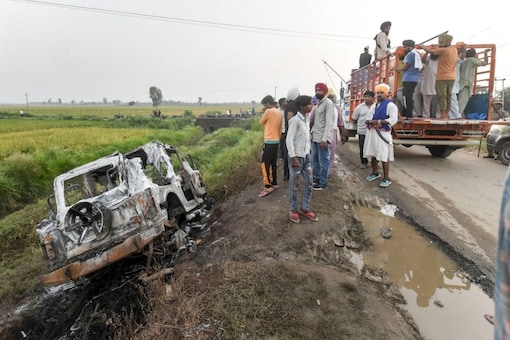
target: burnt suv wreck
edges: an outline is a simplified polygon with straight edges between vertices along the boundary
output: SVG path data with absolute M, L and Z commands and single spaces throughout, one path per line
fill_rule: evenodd
M 190 156 L 182 157 L 175 147 L 156 141 L 141 146 L 125 154 L 117 152 L 71 170 L 55 178 L 54 183 L 54 194 L 47 199 L 50 209 L 49 219 L 44 220 L 36 227 L 43 251 L 43 255 L 48 262 L 51 272 L 44 277 L 45 284 L 58 284 L 73 280 L 77 280 L 126 257 L 135 253 L 150 254 L 153 247 L 153 242 L 164 240 L 163 244 L 178 243 L 177 249 L 182 248 L 190 229 L 189 225 L 201 219 L 211 207 L 211 200 L 208 199 L 206 187 Z

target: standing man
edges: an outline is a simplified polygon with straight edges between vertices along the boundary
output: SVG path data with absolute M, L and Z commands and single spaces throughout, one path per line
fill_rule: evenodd
M 369 46 L 365 46 L 364 48 L 364 52 L 360 54 L 359 61 L 359 67 L 360 69 L 370 64 L 371 62 L 372 55 L 369 52 Z
M 315 86 L 315 96 L 317 99 L 317 104 L 315 110 L 315 114 L 313 126 L 311 130 L 312 136 L 312 155 L 313 177 L 314 182 L 313 187 L 314 190 L 322 190 L 328 187 L 328 174 L 330 162 L 330 144 L 332 140 L 332 136 L 334 129 L 334 104 L 326 95 L 328 92 L 328 88 L 326 84 L 322 83 L 317 83 Z
M 477 54 L 475 49 L 468 49 L 465 54 L 465 58 L 460 65 L 459 88 L 458 103 L 459 101 L 459 110 L 461 114 L 463 114 L 468 102 L 470 97 L 473 93 L 475 77 L 475 71 L 478 66 L 484 66 L 488 64 L 488 50 L 484 51 L 484 59 L 476 59 Z
M 315 222 L 318 221 L 318 217 L 310 210 L 310 205 L 312 194 L 312 170 L 310 154 L 311 149 L 310 140 L 310 127 L 308 115 L 312 109 L 311 96 L 299 96 L 295 101 L 298 110 L 297 114 L 290 119 L 286 143 L 289 155 L 290 169 L 289 193 L 290 203 L 290 220 L 295 223 L 300 223 L 300 214 Z M 297 195 L 299 187 L 298 182 L 301 175 L 303 178 L 303 193 L 301 202 L 299 211 Z
M 375 92 L 377 100 L 374 110 L 370 110 L 369 118 L 366 122 L 368 130 L 364 147 L 364 158 L 372 157 L 371 160 L 372 173 L 366 177 L 366 181 L 372 181 L 380 177 L 378 170 L 378 166 L 379 160 L 382 164 L 383 172 L 383 178 L 379 186 L 385 188 L 392 184 L 389 175 L 389 161 L 394 161 L 394 152 L 391 132 L 391 128 L 398 120 L 398 108 L 391 100 L 387 99 L 390 87 L 385 83 L 375 86 Z
M 284 113 L 286 102 L 286 98 L 280 98 L 278 102 L 278 106 L 279 106 L 278 110 L 281 114 L 282 118 L 281 137 L 280 136 L 279 151 L 279 158 L 284 159 L 286 158 L 286 149 L 285 142 L 286 134 L 285 113 Z
M 285 129 L 288 130 L 288 122 L 293 116 L 297 114 L 297 110 L 295 102 L 295 99 L 300 95 L 298 87 L 294 87 L 289 89 L 287 95 L 284 111 L 284 116 L 285 122 L 284 120 Z M 284 144 L 286 155 L 284 158 L 284 182 L 289 182 L 289 162 L 286 145 L 284 140 Z
M 390 55 L 391 54 L 390 47 L 391 43 L 389 37 L 389 32 L 391 28 L 391 21 L 386 21 L 381 24 L 380 29 L 382 31 L 378 33 L 374 38 L 376 44 L 375 53 L 374 51 L 375 61 L 380 60 Z
M 404 108 L 403 112 L 403 116 L 407 118 L 412 118 L 414 105 L 413 100 L 414 91 L 420 77 L 420 72 L 423 67 L 420 54 L 415 48 L 415 42 L 412 40 L 404 40 L 403 45 L 405 53 L 404 64 L 403 66 L 396 67 L 397 72 L 403 72 L 402 82 L 403 86 L 403 104 Z
M 271 95 L 267 95 L 262 99 L 261 103 L 263 106 L 264 112 L 260 120 L 260 124 L 264 126 L 264 142 L 261 167 L 262 169 L 264 188 L 259 194 L 259 198 L 266 196 L 276 188 L 278 188 L 277 181 L 277 163 L 279 144 L 281 134 L 282 116 L 276 107 L 276 103 Z
M 367 120 L 370 110 L 374 102 L 375 92 L 368 90 L 364 92 L 364 102 L 360 104 L 355 108 L 352 116 L 352 120 L 357 123 L 357 129 L 359 149 L 362 170 L 367 168 L 368 160 L 364 155 L 364 147 L 367 130 L 366 120 Z
M 418 47 L 429 53 L 439 56 L 435 87 L 440 109 L 440 119 L 447 120 L 449 111 L 451 106 L 451 100 L 452 92 L 456 77 L 456 68 L 458 53 L 455 46 L 451 46 L 452 36 L 447 34 L 441 34 L 438 38 L 438 43 L 439 47 L 433 49 L 420 45 Z

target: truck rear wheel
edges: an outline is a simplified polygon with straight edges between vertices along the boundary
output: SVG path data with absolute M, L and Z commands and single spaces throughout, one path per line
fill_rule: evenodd
M 510 164 L 510 141 L 505 141 L 501 146 L 498 152 L 498 158 L 503 165 L 507 165 Z
M 437 145 L 433 146 L 428 146 L 429 151 L 432 156 L 441 158 L 445 158 L 449 156 L 455 149 L 449 146 L 441 145 Z

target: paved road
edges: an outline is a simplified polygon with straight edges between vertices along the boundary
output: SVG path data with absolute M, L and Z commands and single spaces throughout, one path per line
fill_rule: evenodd
M 426 232 L 432 233 L 451 246 L 453 250 L 460 253 L 467 259 L 476 263 L 492 282 L 494 275 L 494 261 L 495 257 L 500 204 L 507 167 L 492 159 L 484 159 L 481 152 L 479 158 L 477 147 L 472 150 L 462 149 L 456 151 L 447 158 L 433 158 L 424 146 L 405 147 L 398 144 L 395 148 L 395 161 L 390 164 L 390 173 L 393 183 L 388 189 L 374 188 L 374 191 L 390 202 L 396 204 L 403 213 Z M 364 177 L 371 171 L 358 169 L 359 165 L 357 142 L 357 138 L 350 138 L 346 144 L 340 147 L 340 157 L 349 162 L 348 166 Z

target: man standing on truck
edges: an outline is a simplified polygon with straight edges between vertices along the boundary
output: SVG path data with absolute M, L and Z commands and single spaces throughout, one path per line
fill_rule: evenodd
M 361 166 L 362 169 L 366 169 L 368 164 L 368 159 L 364 157 L 363 153 L 365 140 L 367 129 L 366 121 L 370 111 L 371 106 L 374 102 L 375 92 L 368 90 L 364 92 L 364 102 L 355 107 L 352 117 L 352 120 L 357 123 L 357 129 L 359 149 L 360 154 Z
M 403 116 L 407 118 L 412 118 L 413 114 L 413 106 L 414 108 L 413 99 L 414 91 L 420 77 L 420 72 L 423 66 L 419 52 L 415 48 L 415 42 L 412 40 L 404 40 L 403 45 L 405 52 L 404 66 L 396 67 L 396 71 L 403 72 L 403 78 L 402 76 L 404 107 Z
M 468 103 L 470 97 L 473 93 L 475 77 L 475 71 L 478 66 L 484 66 L 488 64 L 488 50 L 484 51 L 484 59 L 482 60 L 476 58 L 477 53 L 475 49 L 468 49 L 465 54 L 465 58 L 460 65 L 459 96 L 458 94 L 459 110 L 462 115 Z
M 371 62 L 372 55 L 369 52 L 369 46 L 365 46 L 364 48 L 364 52 L 360 54 L 359 61 L 359 67 L 360 69 L 370 64 Z
M 451 45 L 453 37 L 447 34 L 441 34 L 438 38 L 438 43 L 439 47 L 435 48 L 430 48 L 420 45 L 416 48 L 421 48 L 426 52 L 439 56 L 438 61 L 438 68 L 436 78 L 436 91 L 440 109 L 440 119 L 447 120 L 449 111 L 451 106 L 451 101 L 452 91 L 456 77 L 456 68 L 458 52 L 456 47 Z
M 381 24 L 380 28 L 381 32 L 378 33 L 374 38 L 376 45 L 374 55 L 375 61 L 380 60 L 390 55 L 391 54 L 390 47 L 391 43 L 389 37 L 389 32 L 391 28 L 391 21 L 386 21 Z
M 391 100 L 387 98 L 390 88 L 388 85 L 383 83 L 376 86 L 375 91 L 377 102 L 375 109 L 371 110 L 366 124 L 368 128 L 364 148 L 364 158 L 372 157 L 371 160 L 372 173 L 366 177 L 366 181 L 372 181 L 380 177 L 378 170 L 378 166 L 379 160 L 382 164 L 383 172 L 383 178 L 379 186 L 385 188 L 392 184 L 389 175 L 389 161 L 394 161 L 394 155 L 393 142 L 391 132 L 391 128 L 398 120 L 398 108 Z

